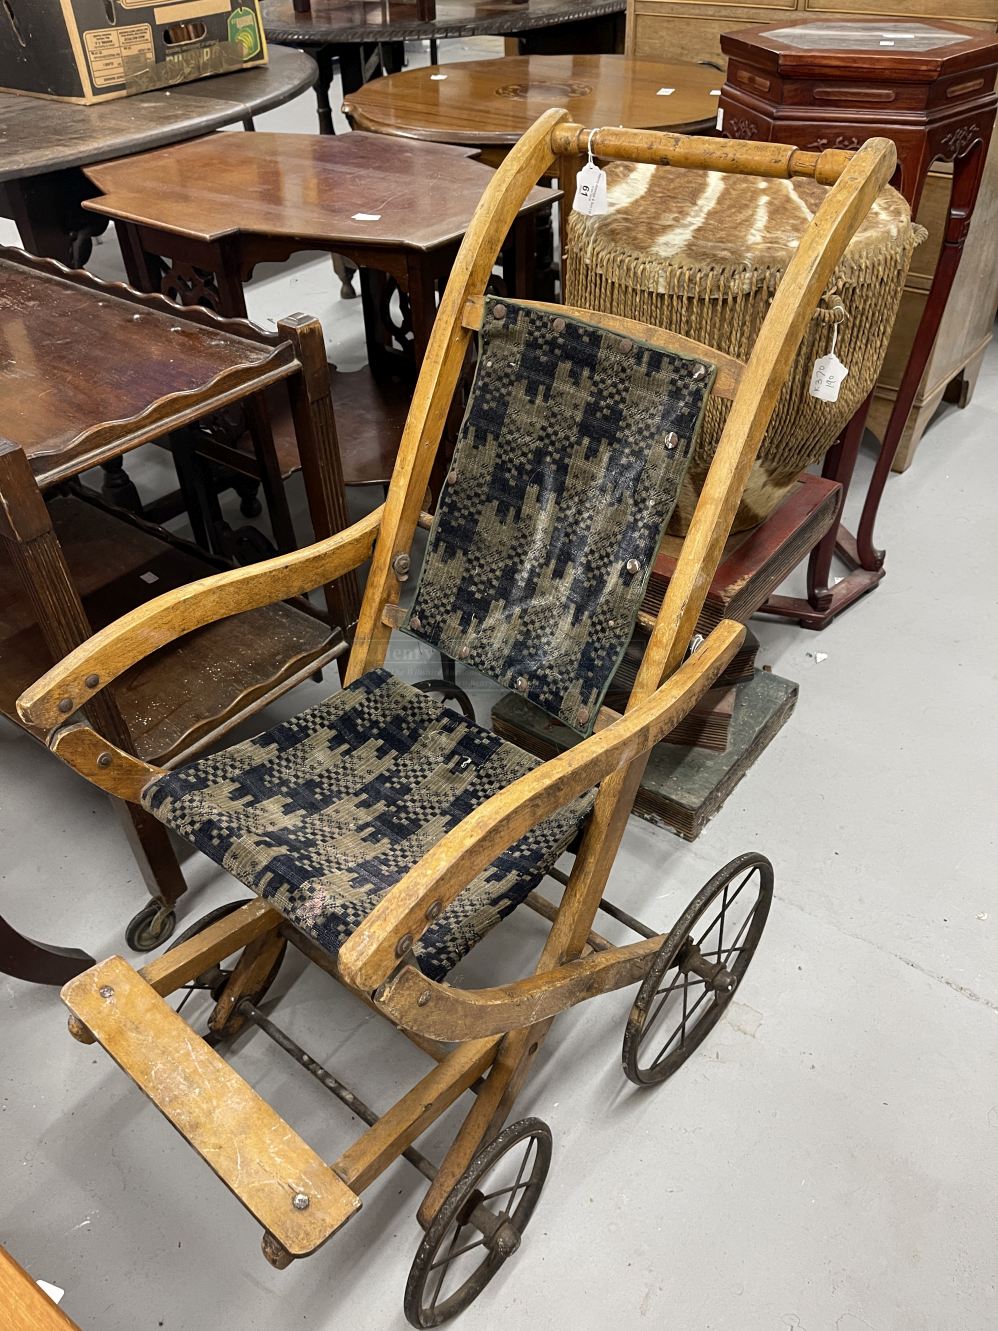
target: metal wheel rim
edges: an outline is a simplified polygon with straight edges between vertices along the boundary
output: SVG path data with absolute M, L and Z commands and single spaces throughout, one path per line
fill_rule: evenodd
M 692 1055 L 716 1024 L 739 987 L 754 956 L 770 910 L 774 877 L 771 862 L 760 854 L 751 851 L 732 860 L 704 885 L 683 912 L 655 959 L 638 992 L 626 1026 L 622 1055 L 624 1074 L 637 1085 L 660 1085 Z M 680 981 L 681 970 L 662 987 L 668 972 L 674 968 L 691 941 L 700 943 L 717 923 L 715 916 L 705 930 L 698 927 L 719 897 L 723 900 L 718 960 L 736 977 L 736 988 L 726 993 L 713 991 L 699 979 Z M 642 1052 L 652 1035 L 672 993 L 682 993 L 683 1010 L 680 1024 L 649 1063 L 641 1064 Z M 725 946 L 723 938 L 724 914 L 758 876 L 756 899 L 737 934 Z M 705 1003 L 706 995 L 713 993 L 713 1001 Z M 714 961 L 711 949 L 703 955 Z M 689 1020 L 699 1013 L 699 1018 L 691 1025 Z M 678 1033 L 680 1038 L 669 1053 Z M 737 948 L 737 956 L 728 964 Z
M 550 1165 L 552 1139 L 549 1127 L 537 1118 L 528 1118 L 508 1126 L 474 1158 L 445 1200 L 424 1235 L 412 1265 L 406 1287 L 404 1306 L 408 1322 L 418 1328 L 435 1328 L 459 1314 L 476 1299 L 512 1254 L 488 1249 L 483 1234 L 465 1218 L 475 1205 L 509 1194 L 500 1217 L 505 1216 L 521 1237 L 534 1211 Z M 524 1140 L 527 1144 L 514 1184 L 491 1193 L 478 1187 L 498 1163 Z M 486 1257 L 442 1302 L 438 1301 L 450 1262 L 479 1246 Z M 458 1242 L 462 1234 L 478 1237 L 466 1246 Z M 431 1296 L 428 1304 L 423 1300 L 429 1291 Z

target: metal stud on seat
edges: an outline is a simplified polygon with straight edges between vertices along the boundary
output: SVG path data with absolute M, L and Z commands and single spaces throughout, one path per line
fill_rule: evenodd
M 564 318 L 560 317 L 556 317 L 553 321 L 552 326 L 553 330 L 557 333 L 564 331 L 566 327 L 566 322 Z
M 493 314 L 494 318 L 501 320 L 505 318 L 507 311 L 506 305 L 500 303 L 493 307 Z
M 693 379 L 698 381 L 702 380 L 706 377 L 707 371 L 706 367 L 702 365 L 697 365 L 693 370 L 692 375 Z
M 640 564 L 638 560 L 634 558 L 631 558 L 626 561 L 625 568 L 628 574 L 634 575 L 638 573 L 640 569 Z
M 665 445 L 668 450 L 674 450 L 677 446 L 679 442 L 679 436 L 674 432 L 669 432 L 665 437 Z

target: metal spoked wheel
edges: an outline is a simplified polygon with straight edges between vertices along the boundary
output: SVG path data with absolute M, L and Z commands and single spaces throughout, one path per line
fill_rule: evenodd
M 201 1033 L 207 1042 L 213 1045 L 219 1044 L 225 1035 L 207 1030 L 207 1021 L 215 1004 L 221 996 L 238 960 L 238 953 L 230 961 L 215 964 L 177 991 L 182 997 L 176 1009 L 179 1014 L 197 994 L 206 995 L 211 1003 L 201 1002 L 202 1011 L 189 1012 L 186 1018 L 192 1029 Z M 172 942 L 167 951 L 172 951 L 246 904 L 245 900 L 236 900 L 215 908 L 194 923 Z M 252 994 L 245 995 L 254 1005 L 260 1002 L 275 979 L 285 956 L 286 944 L 281 949 L 266 976 Z
M 478 1296 L 510 1256 L 516 1252 L 539 1198 L 550 1164 L 552 1139 L 549 1127 L 537 1118 L 528 1118 L 509 1125 L 473 1159 L 444 1202 L 425 1233 L 411 1268 L 405 1291 L 404 1311 L 412 1327 L 436 1328 L 465 1310 Z
M 766 923 L 772 899 L 774 878 L 772 866 L 765 856 L 752 852 L 738 856 L 711 878 L 696 895 L 662 945 L 639 990 L 625 1029 L 622 1056 L 625 1075 L 634 1083 L 647 1086 L 663 1083 L 696 1050 L 718 1021 L 749 966 Z

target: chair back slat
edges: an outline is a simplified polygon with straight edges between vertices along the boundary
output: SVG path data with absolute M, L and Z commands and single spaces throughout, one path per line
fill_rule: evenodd
M 714 364 L 617 333 L 563 311 L 490 298 L 485 301 L 478 364 L 453 463 L 434 518 L 413 605 L 403 620 L 404 630 L 518 692 L 580 733 L 591 733 L 605 692 L 631 635 L 657 549 L 671 515 L 716 374 Z

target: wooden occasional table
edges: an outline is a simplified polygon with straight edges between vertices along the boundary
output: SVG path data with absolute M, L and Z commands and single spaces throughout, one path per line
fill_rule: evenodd
M 282 262 L 302 250 L 323 250 L 348 258 L 361 269 L 369 358 L 367 369 L 332 375 L 346 484 L 387 483 L 411 396 L 412 370 L 421 363 L 435 317 L 437 285 L 445 282 L 458 247 L 493 171 L 473 158 L 473 149 L 437 144 L 395 141 L 363 133 L 333 136 L 254 133 L 250 135 L 218 135 L 87 169 L 88 178 L 103 194 L 86 206 L 116 221 L 131 283 L 143 290 L 157 289 L 176 300 L 207 305 L 226 316 L 245 316 L 244 284 L 259 262 Z M 558 197 L 552 189 L 534 188 L 515 223 L 509 286 L 523 295 L 530 295 L 535 217 Z M 294 434 L 274 423 L 282 475 L 298 468 Z M 403 323 L 392 322 L 386 292 L 371 280 L 373 273 L 386 275 L 405 297 Z
M 26 250 L 78 267 L 87 261 L 93 236 L 107 223 L 82 211 L 81 202 L 95 192 L 80 169 L 89 164 L 196 137 L 222 126 L 250 121 L 253 116 L 291 100 L 315 82 L 316 64 L 301 52 L 278 49 L 271 52 L 269 66 L 205 79 L 88 107 L 25 95 L 0 93 L 0 215 L 14 219 Z
M 0 715 L 20 725 L 15 701 L 26 687 L 99 628 L 145 600 L 219 570 L 196 548 L 102 503 L 77 480 L 91 467 L 169 433 L 183 437 L 204 417 L 283 382 L 292 400 L 315 533 L 320 538 L 344 527 L 346 519 L 321 327 L 304 316 L 292 316 L 273 334 L 202 311 L 181 311 L 159 296 L 144 296 L 14 250 L 0 250 Z M 346 642 L 333 624 L 349 624 L 356 616 L 357 584 L 341 581 L 326 590 L 326 611 L 282 604 L 222 621 L 149 658 L 105 690 L 96 678 L 82 696 L 65 699 L 66 722 L 82 707 L 96 729 L 122 748 L 160 766 L 188 758 L 291 687 L 342 654 Z M 153 899 L 134 919 L 127 935 L 132 946 L 153 947 L 173 929 L 172 905 L 186 888 L 164 827 L 137 805 L 114 801 Z M 52 825 L 51 815 L 38 810 L 39 835 Z
M 953 184 L 940 255 L 912 349 L 887 423 L 855 537 L 841 526 L 817 547 L 809 564 L 807 600 L 775 596 L 765 608 L 812 628 L 822 629 L 840 612 L 875 587 L 884 575 L 884 552 L 874 545 L 875 520 L 889 472 L 937 335 L 975 207 L 998 105 L 994 90 L 998 61 L 998 37 L 949 23 L 906 18 L 902 20 L 825 19 L 797 24 L 769 23 L 722 34 L 721 45 L 730 60 L 721 100 L 725 135 L 794 144 L 810 150 L 857 147 L 869 136 L 884 135 L 897 144 L 899 163 L 896 182 L 915 214 L 930 165 L 939 160 L 953 163 Z M 869 402 L 861 408 L 825 461 L 824 474 L 848 487 L 864 431 Z M 829 586 L 832 559 L 837 550 L 852 570 L 833 587 Z
M 320 132 L 334 133 L 329 95 L 334 59 L 339 62 L 343 94 L 351 93 L 374 77 L 401 69 L 398 46 L 406 40 L 430 40 L 432 62 L 436 63 L 436 44 L 439 40 L 495 35 L 518 40 L 521 54 L 559 54 L 577 52 L 611 52 L 623 50 L 625 0 L 384 0 L 376 6 L 365 0 L 263 0 L 262 9 L 267 40 L 308 50 L 320 67 L 316 90 Z
M 477 147 L 481 159 L 495 166 L 542 112 L 556 105 L 565 108 L 573 121 L 590 127 L 609 126 L 701 133 L 714 127 L 720 76 L 714 69 L 687 63 L 634 59 L 621 55 L 607 55 L 521 56 L 426 67 L 374 80 L 344 100 L 343 110 L 354 128 L 402 137 Z M 558 159 L 559 183 L 570 200 L 583 158 L 565 156 Z M 562 209 L 562 253 L 564 250 L 566 212 Z
M 409 138 L 466 145 L 479 149 L 487 161 L 499 159 L 544 111 L 555 105 L 567 109 L 573 121 L 588 126 L 619 126 L 698 133 L 714 127 L 720 82 L 717 70 L 688 63 L 632 59 L 621 54 L 551 56 L 516 56 L 415 69 L 371 82 L 345 99 L 343 109 L 355 128 Z

